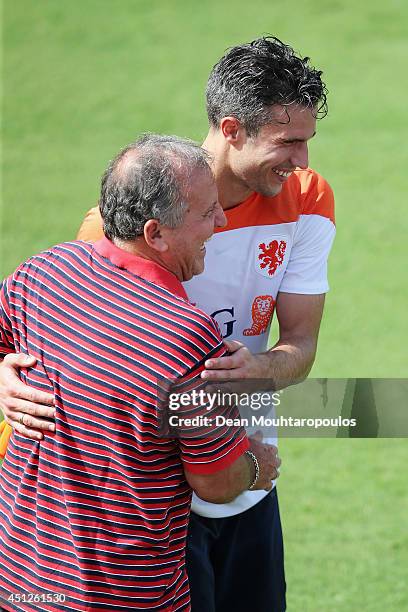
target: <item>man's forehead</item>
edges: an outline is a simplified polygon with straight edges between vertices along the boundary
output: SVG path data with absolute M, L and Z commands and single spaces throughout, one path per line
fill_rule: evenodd
M 213 173 L 209 166 L 198 168 L 192 172 L 186 185 L 188 194 L 200 192 L 203 188 L 204 183 L 207 188 L 212 188 L 216 186 L 216 185 Z
M 271 123 L 267 125 L 286 125 L 298 120 L 309 120 L 311 119 L 316 120 L 316 114 L 317 110 L 316 107 L 296 104 L 290 104 L 286 105 L 275 105 L 270 108 Z
M 274 115 L 274 119 L 269 123 L 263 125 L 258 132 L 258 136 L 272 137 L 273 136 L 285 139 L 302 140 L 310 139 L 315 135 L 316 119 L 314 109 L 310 107 L 298 107 L 279 107 L 279 111 Z

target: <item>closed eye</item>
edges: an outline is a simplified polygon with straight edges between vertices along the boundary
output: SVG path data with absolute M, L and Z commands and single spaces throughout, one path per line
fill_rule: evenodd
M 203 218 L 208 218 L 214 215 L 216 210 L 216 205 L 215 205 L 208 210 L 208 211 L 203 214 Z

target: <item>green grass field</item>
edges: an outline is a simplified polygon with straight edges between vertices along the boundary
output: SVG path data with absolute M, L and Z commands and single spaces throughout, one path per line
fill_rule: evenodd
M 3 5 L 3 117 L 2 274 L 7 274 L 28 256 L 55 243 L 73 238 L 85 212 L 97 200 L 99 178 L 109 158 L 142 131 L 157 131 L 203 139 L 207 129 L 203 93 L 209 70 L 227 47 L 271 32 L 309 56 L 323 70 L 330 93 L 329 116 L 320 123 L 310 151 L 311 164 L 329 180 L 336 194 L 338 234 L 330 262 L 330 287 L 313 375 L 321 377 L 405 377 L 407 370 L 406 348 L 407 332 L 406 237 L 408 230 L 405 200 L 408 151 L 404 138 L 406 118 L 406 78 L 408 5 L 402 0 L 371 0 L 303 0 L 292 5 L 282 0 L 233 1 L 141 0 L 4 0 Z M 283 465 L 280 492 L 286 543 L 289 612 L 399 612 L 408 607 L 406 588 L 407 547 L 406 522 L 408 502 L 403 473 L 407 455 L 406 440 L 282 440 Z

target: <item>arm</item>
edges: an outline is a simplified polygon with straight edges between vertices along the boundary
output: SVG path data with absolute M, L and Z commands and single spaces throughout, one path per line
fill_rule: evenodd
M 232 355 L 206 361 L 202 377 L 207 380 L 261 379 L 272 381 L 274 389 L 281 389 L 305 379 L 313 364 L 316 352 L 318 336 L 325 298 L 324 294 L 316 295 L 304 295 L 288 293 L 279 293 L 276 308 L 279 325 L 279 340 L 271 349 L 264 353 L 253 354 L 240 342 L 225 342 Z
M 255 473 L 255 467 L 251 458 L 245 452 L 228 467 L 211 474 L 197 474 L 184 469 L 187 481 L 199 497 L 204 500 L 213 503 L 227 503 L 231 501 L 241 493 L 249 488 L 254 479 Z M 277 447 L 262 443 L 260 437 L 256 435 L 249 438 L 250 448 L 257 458 L 260 470 L 259 477 L 255 485 L 251 490 L 270 490 L 272 486 L 272 481 L 280 475 L 278 469 L 281 463 L 280 459 L 277 454 Z
M 318 337 L 324 306 L 325 294 L 315 295 L 305 295 L 285 293 L 279 293 L 277 301 L 277 314 L 279 325 L 279 339 L 275 346 L 266 353 L 266 357 L 269 361 L 269 369 L 270 377 L 275 381 L 275 388 L 282 388 L 301 381 L 307 377 L 313 365 L 316 353 Z

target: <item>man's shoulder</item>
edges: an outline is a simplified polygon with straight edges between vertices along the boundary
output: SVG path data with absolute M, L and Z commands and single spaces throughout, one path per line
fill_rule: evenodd
M 191 319 L 190 319 L 193 329 L 204 330 L 213 337 L 216 342 L 222 342 L 222 338 L 220 330 L 217 323 L 210 315 L 205 312 L 195 304 L 190 302 L 186 302 L 186 305 Z
M 58 266 L 58 262 L 60 262 L 71 259 L 82 260 L 88 258 L 92 248 L 90 244 L 78 241 L 74 241 L 72 242 L 60 243 L 29 257 L 29 258 L 19 265 L 11 276 L 16 277 L 22 273 L 26 273 L 30 270 L 53 267 Z
M 296 169 L 288 180 L 288 184 L 295 184 L 301 195 L 311 190 L 321 191 L 328 190 L 332 191 L 329 182 L 317 171 L 311 168 L 304 169 Z
M 297 222 L 302 215 L 314 214 L 326 217 L 334 222 L 334 199 L 332 190 L 328 182 L 317 172 L 310 168 L 294 171 L 284 184 L 279 194 L 272 196 L 265 196 L 257 193 L 253 196 L 247 211 L 247 225 L 266 224 L 277 224 Z M 244 225 L 241 215 L 240 223 Z
M 187 372 L 195 372 L 194 376 L 198 375 L 204 368 L 205 361 L 211 357 L 221 356 L 225 351 L 221 334 L 218 325 L 211 317 L 193 304 L 174 295 L 173 305 L 168 309 L 163 337 L 170 343 L 171 349 L 181 356 L 182 368 L 180 372 L 184 377 Z
M 327 180 L 321 174 L 310 168 L 302 170 L 297 170 L 293 173 L 294 179 L 298 181 L 299 197 L 300 214 L 305 215 L 316 215 L 325 217 L 334 223 L 334 198 L 333 191 Z
M 295 170 L 285 183 L 280 193 L 274 196 L 267 197 L 257 194 L 258 206 L 262 209 L 265 216 L 269 215 L 273 218 L 273 222 L 278 223 L 284 223 L 297 222 L 303 215 L 316 215 L 325 217 L 329 219 L 334 223 L 334 199 L 333 192 L 329 184 L 323 176 L 311 168 Z
M 305 169 L 297 169 L 293 172 L 284 185 L 281 192 L 274 198 L 279 199 L 293 201 L 297 203 L 301 209 L 306 198 L 316 198 L 321 194 L 326 192 L 332 195 L 333 193 L 328 181 L 319 173 L 310 167 Z

